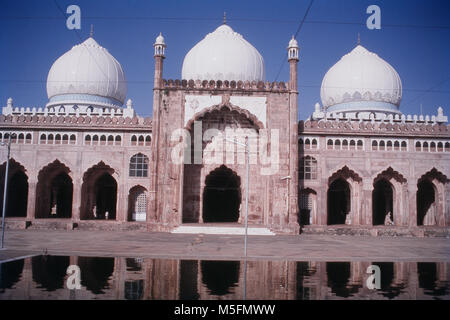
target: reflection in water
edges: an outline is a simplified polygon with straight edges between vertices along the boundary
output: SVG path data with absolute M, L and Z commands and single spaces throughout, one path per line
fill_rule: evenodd
M 217 296 L 225 295 L 231 292 L 231 288 L 235 287 L 239 280 L 240 261 L 202 261 L 201 263 L 202 281 L 206 286 L 209 290 L 211 295 L 219 295 Z
M 141 300 L 143 296 L 144 280 L 131 280 L 129 281 L 125 281 L 125 299 L 128 300 Z
M 70 257 L 60 256 L 52 256 L 44 255 L 42 256 L 36 256 L 32 258 L 32 277 L 34 281 L 38 284 L 38 288 L 42 288 L 48 291 L 54 291 L 58 289 L 64 288 L 64 279 L 66 275 L 66 271 L 70 263 Z
M 371 264 L 380 266 L 381 278 L 381 294 L 385 297 L 392 299 L 399 295 L 402 292 L 403 286 L 402 284 L 398 285 L 394 283 L 394 263 L 386 262 L 375 262 Z
M 197 288 L 198 261 L 194 260 L 181 260 L 180 263 L 180 287 L 179 298 L 182 300 L 198 300 L 199 296 Z
M 326 269 L 328 280 L 328 287 L 331 288 L 331 292 L 336 294 L 336 296 L 346 298 L 350 296 L 354 293 L 358 292 L 358 285 L 349 284 L 351 265 L 350 267 L 350 262 L 326 262 Z
M 89 290 L 95 294 L 100 294 L 104 293 L 104 289 L 109 289 L 108 281 L 113 274 L 114 268 L 114 258 L 87 257 L 78 257 L 78 266 L 80 267 L 81 275 L 81 285 L 86 287 Z
M 314 274 L 315 270 L 313 270 L 308 262 L 297 262 L 297 274 L 296 299 L 299 300 L 311 300 L 314 293 L 312 287 L 308 286 L 307 285 L 305 280 L 313 274 Z
M 0 292 L 4 292 L 4 289 L 11 289 L 14 285 L 16 283 L 20 280 L 24 264 L 24 260 L 16 260 L 11 262 L 0 264 Z
M 417 266 L 419 276 L 418 281 L 419 279 L 419 286 L 424 289 L 425 293 L 434 296 L 437 300 L 441 296 L 447 295 L 449 292 L 448 282 L 443 281 L 438 279 L 438 274 L 437 265 L 434 263 L 418 263 Z M 447 269 L 442 271 L 448 271 Z
M 178 299 L 187 300 L 210 299 L 243 299 L 243 261 L 211 261 L 155 259 L 39 256 L 0 264 L 0 300 L 9 299 L 123 299 L 132 300 L 155 299 Z M 252 299 L 293 299 L 308 300 L 343 299 L 450 299 L 449 288 L 450 262 L 431 263 L 399 262 L 306 262 L 284 261 L 249 261 L 247 273 L 247 298 Z M 79 265 L 81 272 L 81 290 L 68 290 L 64 282 L 67 278 L 66 269 L 71 264 Z M 371 290 L 366 287 L 366 281 L 369 275 L 365 272 L 371 264 L 379 265 L 381 273 L 381 290 Z

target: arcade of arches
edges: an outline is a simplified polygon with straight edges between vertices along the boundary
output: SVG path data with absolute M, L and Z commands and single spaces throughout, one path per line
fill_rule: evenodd
M 417 188 L 409 191 L 407 179 L 390 167 L 376 176 L 374 180 L 372 189 L 368 190 L 364 189 L 359 175 L 346 167 L 340 169 L 330 177 L 328 187 L 326 191 L 326 220 L 321 215 L 318 202 L 318 194 L 312 187 L 305 187 L 299 191 L 299 220 L 302 225 L 316 224 L 321 225 L 364 225 L 425 226 L 446 226 L 446 220 L 443 202 L 444 195 L 449 181 L 446 176 L 434 168 L 422 176 L 417 183 Z M 407 214 L 408 210 L 416 211 L 415 221 Z M 364 194 L 364 200 L 359 196 Z
M 416 183 L 408 181 L 391 167 L 374 177 L 371 190 L 365 190 L 362 186 L 362 178 L 355 172 L 345 167 L 333 174 L 330 178 L 326 194 L 326 220 L 318 218 L 321 213 L 319 201 L 320 194 L 312 188 L 305 188 L 299 191 L 299 222 L 303 225 L 313 224 L 344 225 L 355 225 L 438 226 L 446 226 L 445 195 L 449 181 L 447 177 L 434 168 L 421 176 Z M 57 160 L 43 167 L 38 173 L 35 196 L 29 199 L 29 179 L 27 169 L 22 165 L 11 158 L 9 169 L 8 192 L 6 217 L 29 218 L 51 218 L 74 219 L 73 199 L 76 187 L 70 169 L 63 163 Z M 183 222 L 238 222 L 243 198 L 240 175 L 231 168 L 223 165 L 210 170 L 198 184 L 203 186 L 201 193 L 197 193 L 197 208 L 196 215 L 183 215 Z M 117 220 L 118 179 L 114 169 L 101 162 L 84 172 L 80 193 L 81 203 L 79 220 Z M 126 221 L 147 221 L 148 189 L 138 184 L 128 190 L 128 212 L 124 212 Z M 4 179 L 6 166 L 4 162 L 0 167 L 0 199 L 3 204 Z M 411 209 L 415 210 L 414 222 L 404 213 Z M 27 208 L 33 207 L 30 201 L 34 202 L 34 213 L 27 215 Z M 370 208 L 368 217 L 362 216 L 364 207 Z M 355 194 L 363 195 L 359 204 L 355 200 Z M 191 165 L 198 170 L 204 170 L 201 165 Z M 193 185 L 185 185 L 185 189 Z

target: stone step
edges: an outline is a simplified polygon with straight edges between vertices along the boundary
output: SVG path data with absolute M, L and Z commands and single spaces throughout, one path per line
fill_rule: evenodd
M 242 226 L 220 226 L 216 225 L 212 226 L 206 226 L 198 225 L 194 226 L 190 225 L 182 225 L 172 230 L 171 234 L 172 233 L 191 234 L 211 234 L 234 235 L 245 235 L 245 228 Z M 247 232 L 248 235 L 276 235 L 267 228 L 263 227 L 248 227 Z

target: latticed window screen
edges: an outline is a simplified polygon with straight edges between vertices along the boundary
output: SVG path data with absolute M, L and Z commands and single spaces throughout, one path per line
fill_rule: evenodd
M 147 199 L 146 195 L 144 191 L 139 191 L 141 192 L 136 193 L 135 197 L 135 213 L 146 213 L 147 203 Z
M 315 158 L 308 156 L 301 158 L 299 168 L 299 178 L 302 179 L 306 180 L 317 179 L 317 161 Z
M 130 161 L 130 165 L 129 176 L 132 177 L 147 177 L 148 173 L 148 161 L 149 163 L 148 157 L 140 153 L 133 156 Z
M 308 195 L 310 194 L 304 193 L 300 195 L 300 202 L 299 204 L 300 210 L 304 210 L 306 209 L 311 210 L 312 208 L 312 197 Z

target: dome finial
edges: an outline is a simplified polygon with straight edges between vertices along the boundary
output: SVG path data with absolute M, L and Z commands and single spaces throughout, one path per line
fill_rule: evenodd
M 93 33 L 94 31 L 93 24 L 91 24 L 90 31 L 90 38 L 93 38 Z
M 360 45 L 360 34 L 358 31 L 357 45 Z
M 223 20 L 223 24 L 226 24 L 226 13 L 224 10 Z

